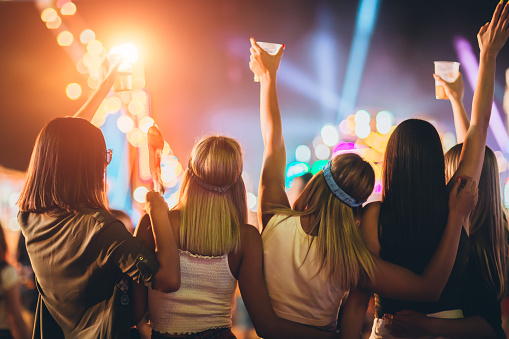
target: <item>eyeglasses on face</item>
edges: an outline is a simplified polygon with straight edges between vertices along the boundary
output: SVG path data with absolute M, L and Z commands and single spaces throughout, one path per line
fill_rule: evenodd
M 112 158 L 112 151 L 111 149 L 107 149 L 106 154 L 106 164 L 109 164 L 111 162 Z

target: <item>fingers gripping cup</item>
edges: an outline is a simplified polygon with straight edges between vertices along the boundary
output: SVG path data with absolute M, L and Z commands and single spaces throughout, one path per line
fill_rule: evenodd
M 458 78 L 459 74 L 459 68 L 460 64 L 459 62 L 443 61 L 434 61 L 435 70 L 435 74 L 441 77 L 444 81 L 449 82 L 454 82 Z M 447 95 L 443 86 L 439 82 L 435 80 L 435 87 L 436 99 L 448 99 Z
M 282 44 L 275 43 L 261 42 L 257 42 L 258 45 L 268 53 L 272 55 L 273 55 L 277 54 L 279 50 L 282 46 Z M 254 78 L 254 82 L 260 82 L 255 73 Z

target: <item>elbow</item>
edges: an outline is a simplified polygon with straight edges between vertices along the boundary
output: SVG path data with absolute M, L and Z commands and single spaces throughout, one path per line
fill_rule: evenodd
M 152 288 L 159 291 L 164 293 L 168 293 L 175 292 L 179 290 L 181 286 L 180 272 L 177 274 L 164 273 L 160 274 L 158 273 L 153 280 Z
M 423 302 L 424 301 L 427 302 L 437 302 L 439 299 L 441 295 L 442 291 L 444 287 L 443 285 L 437 286 L 432 286 L 431 284 L 429 290 L 426 291 Z
M 275 337 L 270 335 L 274 333 L 269 327 L 269 324 L 264 322 L 265 323 L 259 324 L 261 323 L 253 323 L 256 333 L 258 337 L 263 338 L 269 339 Z

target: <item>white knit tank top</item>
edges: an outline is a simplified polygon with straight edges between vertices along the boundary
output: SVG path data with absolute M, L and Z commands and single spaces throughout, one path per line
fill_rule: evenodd
M 161 333 L 178 334 L 195 333 L 214 328 L 231 327 L 231 315 L 234 295 L 237 282 L 230 270 L 228 262 L 228 255 L 217 257 L 202 256 L 179 250 L 181 271 L 181 286 L 178 291 L 171 293 L 164 293 L 148 288 L 148 314 L 152 329 Z

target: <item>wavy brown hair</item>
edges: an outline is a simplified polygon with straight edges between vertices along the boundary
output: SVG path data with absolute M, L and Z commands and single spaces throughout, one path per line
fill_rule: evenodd
M 105 141 L 101 131 L 86 120 L 79 118 L 66 117 L 53 119 L 42 129 L 37 138 L 33 151 L 27 173 L 27 178 L 18 202 L 20 211 L 38 213 L 66 210 L 64 211 L 75 212 L 82 206 L 94 209 L 106 209 L 107 205 L 104 180 L 104 172 L 107 161 Z

